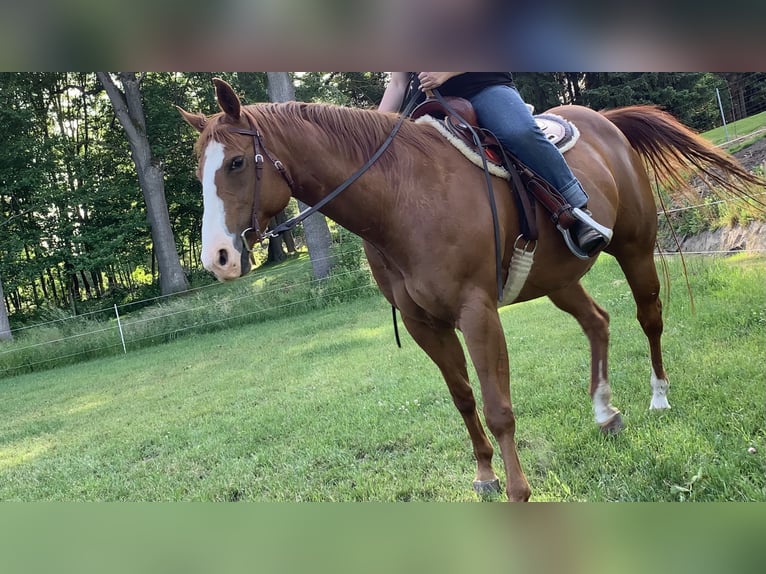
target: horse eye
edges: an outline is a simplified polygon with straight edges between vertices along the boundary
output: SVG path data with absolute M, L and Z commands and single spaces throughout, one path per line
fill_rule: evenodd
M 240 156 L 233 159 L 232 160 L 230 164 L 230 170 L 232 171 L 237 170 L 243 167 L 244 163 L 244 157 Z

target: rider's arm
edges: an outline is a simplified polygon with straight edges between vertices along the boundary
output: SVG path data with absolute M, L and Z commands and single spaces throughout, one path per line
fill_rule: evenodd
M 406 72 L 392 72 L 391 77 L 379 105 L 378 110 L 382 112 L 396 112 L 400 109 L 409 81 L 409 74 Z

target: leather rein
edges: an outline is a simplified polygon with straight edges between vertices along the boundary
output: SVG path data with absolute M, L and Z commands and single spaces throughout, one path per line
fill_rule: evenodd
M 258 237 L 256 241 L 262 244 L 264 240 L 277 237 L 291 230 L 303 221 L 318 211 L 350 186 L 378 160 L 390 145 L 415 104 L 418 94 L 413 93 L 408 100 L 404 110 L 386 139 L 365 164 L 361 167 L 339 186 L 315 204 L 288 220 L 270 230 L 261 231 L 258 221 L 258 213 L 260 206 L 260 187 L 265 156 L 269 160 L 288 185 L 294 197 L 297 190 L 295 183 L 287 171 L 283 163 L 269 152 L 263 143 L 263 137 L 260 131 L 249 114 L 245 114 L 250 128 L 230 128 L 229 132 L 252 137 L 256 176 L 252 215 L 250 227 L 243 230 L 240 234 L 244 248 L 249 252 L 253 252 L 246 238 L 246 234 L 252 231 L 256 233 Z

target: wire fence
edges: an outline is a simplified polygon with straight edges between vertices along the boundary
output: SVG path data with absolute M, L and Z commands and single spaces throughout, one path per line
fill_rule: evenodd
M 254 287 L 256 283 L 270 278 L 269 270 L 256 271 L 234 288 L 230 285 L 215 283 L 175 295 L 156 297 L 74 316 L 61 318 L 12 329 L 13 339 L 0 345 L 0 378 L 91 358 L 127 353 L 140 348 L 173 340 L 186 334 L 208 332 L 230 326 L 247 324 L 353 299 L 376 292 L 368 268 L 335 272 L 328 281 L 308 278 L 310 261 L 296 263 L 288 281 L 273 281 L 273 285 Z
M 661 210 L 657 212 L 658 216 L 665 214 L 671 214 L 696 209 L 700 209 L 716 205 L 731 203 L 741 202 L 742 200 L 738 198 L 732 198 L 728 199 L 724 199 L 697 204 L 665 210 Z M 766 196 L 766 192 L 754 194 L 751 197 L 756 198 L 763 196 Z
M 0 347 L 0 378 L 98 357 L 118 355 L 194 333 L 210 332 L 230 326 L 242 325 L 339 302 L 378 292 L 366 267 L 359 271 L 345 271 L 335 274 L 330 284 L 310 278 L 276 282 L 272 285 L 233 291 L 223 284 L 214 283 L 180 294 L 151 298 L 71 317 L 65 317 L 13 329 L 15 340 Z M 721 256 L 735 253 L 765 253 L 766 249 L 749 248 L 738 250 L 680 251 L 662 251 L 662 255 L 694 255 Z M 246 283 L 252 285 L 270 276 L 269 269 L 253 272 Z M 310 261 L 296 263 L 308 276 Z
M 309 308 L 322 302 L 346 300 L 377 291 L 368 269 L 337 271 L 329 288 L 320 288 L 325 282 L 313 279 L 310 272 L 311 260 L 294 263 L 294 271 L 288 282 L 272 281 L 273 285 L 233 290 L 218 282 L 194 288 L 178 294 L 162 295 L 72 316 L 65 316 L 12 329 L 13 342 L 4 342 L 0 350 L 0 377 L 94 357 L 119 354 L 157 343 L 165 342 L 193 332 L 207 332 L 230 325 L 240 325 L 278 316 L 296 310 Z M 710 250 L 658 250 L 657 255 L 696 255 L 721 256 L 733 253 L 765 253 L 766 249 L 750 248 L 744 249 Z M 667 215 L 739 201 L 739 198 L 727 198 L 657 212 Z M 263 268 L 249 274 L 249 285 L 272 279 L 273 268 Z M 346 254 L 363 262 L 363 249 Z M 286 298 L 282 296 L 287 290 L 291 294 Z M 753 196 L 764 196 L 765 192 Z

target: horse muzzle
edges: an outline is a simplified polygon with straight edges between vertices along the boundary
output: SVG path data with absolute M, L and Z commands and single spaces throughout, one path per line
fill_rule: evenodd
M 205 269 L 214 274 L 219 281 L 228 281 L 236 279 L 248 273 L 251 269 L 250 256 L 250 252 L 246 250 L 239 250 L 230 245 L 220 245 L 208 250 L 203 250 L 202 262 Z

